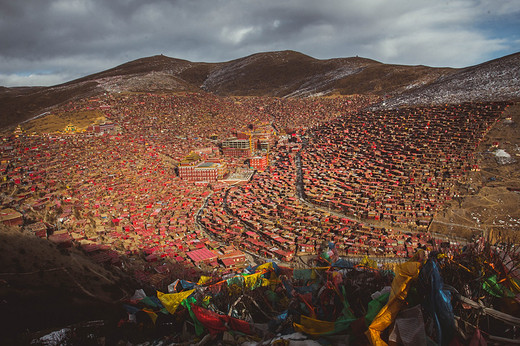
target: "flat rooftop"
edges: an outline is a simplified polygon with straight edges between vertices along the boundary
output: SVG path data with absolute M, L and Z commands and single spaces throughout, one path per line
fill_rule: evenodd
M 204 162 L 200 164 L 196 167 L 205 168 L 207 168 L 212 167 L 216 165 L 217 165 L 217 163 L 211 162 Z

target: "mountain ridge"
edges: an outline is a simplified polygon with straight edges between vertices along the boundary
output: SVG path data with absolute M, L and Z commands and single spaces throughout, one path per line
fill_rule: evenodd
M 281 51 L 257 53 L 241 58 L 218 63 L 196 62 L 159 55 L 137 59 L 112 68 L 57 85 L 48 87 L 32 87 L 0 88 L 0 120 L 3 127 L 13 126 L 64 103 L 78 99 L 113 92 L 207 92 L 222 96 L 251 96 L 296 97 L 339 95 L 376 95 L 388 99 L 382 107 L 395 107 L 405 104 L 422 104 L 520 98 L 520 91 L 517 85 L 520 78 L 520 52 L 477 65 L 459 69 L 438 67 L 386 64 L 367 58 L 355 57 L 320 60 L 295 51 Z M 489 78 L 500 78 L 504 78 L 490 82 Z M 467 92 L 470 88 L 479 92 Z
M 421 86 L 406 94 L 401 95 L 388 102 L 387 106 L 397 107 L 403 105 L 439 103 L 466 102 L 476 100 L 485 96 L 489 100 L 497 101 L 516 100 L 520 99 L 520 53 L 516 53 L 476 65 L 460 69 L 457 73 L 441 77 L 432 83 Z

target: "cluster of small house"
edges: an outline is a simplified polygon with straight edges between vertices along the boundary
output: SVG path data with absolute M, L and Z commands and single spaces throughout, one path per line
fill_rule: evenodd
M 334 121 L 321 125 L 310 133 L 309 145 L 302 152 L 303 179 L 306 195 L 313 203 L 360 218 L 386 221 L 391 224 L 403 226 L 410 225 L 427 226 L 434 215 L 451 198 L 457 185 L 465 182 L 467 172 L 478 168 L 473 152 L 488 130 L 497 120 L 506 107 L 505 103 L 469 104 L 378 111 L 364 114 L 347 114 Z
M 177 172 L 179 162 L 191 151 L 215 149 L 215 140 L 222 140 L 252 124 L 269 124 L 283 113 L 283 102 L 267 98 L 220 98 L 212 95 L 190 94 L 174 96 L 143 94 L 107 96 L 68 104 L 62 107 L 61 112 L 96 109 L 104 112 L 107 122 L 91 126 L 91 131 L 29 135 L 19 132 L 3 139 L 0 164 L 2 199 L 1 222 L 22 226 L 24 230 L 49 239 L 62 246 L 79 245 L 100 263 L 121 264 L 124 258 L 143 257 L 150 267 L 136 269 L 134 275 L 154 281 L 160 280 L 166 267 L 162 265 L 166 259 L 192 266 L 209 265 L 229 268 L 244 265 L 245 259 L 240 245 L 229 247 L 226 242 L 217 242 L 209 238 L 196 226 L 195 216 L 212 190 L 208 187 L 180 179 Z M 323 109 L 333 109 L 337 112 L 355 109 L 357 105 L 341 99 L 325 100 Z M 265 141 L 259 139 L 253 142 L 260 150 L 275 143 L 273 137 Z M 295 101 L 299 109 L 315 107 L 316 100 Z M 308 117 L 298 117 L 294 124 L 310 121 L 314 113 L 308 110 Z M 220 182 L 210 186 L 216 190 L 224 188 Z M 233 158 L 225 158 L 228 167 L 234 164 Z M 288 115 L 283 121 L 284 127 L 291 123 Z M 267 167 L 267 161 L 262 161 L 257 164 Z
M 179 179 L 172 164 L 159 158 L 153 146 L 133 142 L 129 137 L 92 137 L 85 134 L 76 134 L 57 138 L 51 135 L 20 137 L 13 141 L 13 149 L 4 153 L 10 156 L 9 164 L 5 167 L 3 189 L 15 192 L 11 198 L 4 199 L 4 203 L 15 206 L 32 220 L 47 224 L 55 230 L 51 238 L 61 243 L 74 242 L 82 245 L 101 244 L 109 246 L 123 255 L 144 255 L 148 261 L 156 260 L 158 256 L 187 260 L 186 252 L 196 249 L 201 237 L 196 232 L 193 221 L 193 216 L 201 206 L 203 198 L 209 193 L 204 187 L 195 186 Z M 38 234 L 45 236 L 45 232 Z
M 398 231 L 390 225 L 409 226 L 417 231 L 429 224 L 434 212 L 450 199 L 455 182 L 462 182 L 467 171 L 479 168 L 472 160 L 472 152 L 507 105 L 503 103 L 493 103 L 405 109 L 372 113 L 348 114 L 334 122 L 325 123 L 311 132 L 310 143 L 302 149 L 303 182 L 306 198 L 326 209 L 337 211 L 363 219 L 368 219 L 368 223 L 361 223 L 320 211 L 301 202 L 296 196 L 297 174 L 293 153 L 301 150 L 302 144 L 280 143 L 267 172 L 257 175 L 253 181 L 212 196 L 210 209 L 200 218 L 208 230 L 220 239 L 240 244 L 252 253 L 259 253 L 266 257 L 290 260 L 294 255 L 316 253 L 322 240 L 329 240 L 335 243 L 341 255 L 377 255 L 406 256 L 418 246 L 424 246 L 434 240 L 424 233 Z M 369 220 L 387 219 L 393 221 L 385 226 L 374 226 Z M 351 199 L 339 199 L 337 191 L 341 191 Z
M 92 131 L 28 136 L 19 131 L 1 142 L 1 223 L 22 226 L 24 230 L 64 246 L 76 243 L 100 263 L 121 264 L 126 257 L 139 256 L 145 259 L 146 266 L 133 269 L 137 278 L 153 283 L 165 279 L 168 261 L 194 268 L 202 266 L 231 269 L 246 265 L 246 254 L 289 261 L 302 254 L 316 254 L 324 240 L 335 243 L 339 255 L 406 256 L 418 246 L 426 246 L 431 240 L 426 233 L 408 233 L 393 227 L 360 222 L 324 210 L 336 211 L 362 219 L 381 219 L 404 225 L 411 222 L 424 226 L 451 195 L 453 186 L 463 178 L 466 170 L 476 169 L 470 153 L 505 108 L 505 104 L 469 104 L 358 113 L 354 111 L 370 102 L 365 98 L 350 100 L 345 98 L 284 100 L 269 98 L 225 98 L 204 94 L 168 95 L 133 94 L 105 97 L 65 105 L 62 110 L 97 109 L 104 112 L 107 122 L 92 126 Z M 228 170 L 241 165 L 244 156 L 235 155 L 234 149 L 248 152 L 252 164 L 259 172 L 248 182 L 231 186 L 221 182 Z M 322 207 L 318 209 L 298 198 L 299 183 L 307 200 Z M 293 137 L 280 138 L 276 133 L 298 128 Z M 212 181 L 211 185 L 193 183 L 197 181 Z M 306 145 L 302 140 L 306 135 L 309 139 Z M 298 168 L 302 170 L 300 184 Z
M 246 184 L 238 185 L 224 191 L 215 191 L 208 200 L 208 204 L 198 219 L 210 235 L 222 241 L 239 246 L 249 253 L 290 262 L 296 256 L 317 254 L 323 241 L 329 241 L 335 243 L 337 253 L 341 256 L 378 256 L 405 257 L 416 250 L 418 246 L 427 246 L 431 240 L 426 233 L 405 233 L 391 228 L 377 227 L 334 215 L 309 206 L 298 199 L 296 193 L 297 176 L 293 152 L 288 145 L 279 144 L 275 152 L 273 161 L 268 170 L 255 176 L 253 180 Z

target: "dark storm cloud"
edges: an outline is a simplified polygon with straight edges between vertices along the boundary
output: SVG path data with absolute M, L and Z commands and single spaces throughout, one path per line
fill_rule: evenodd
M 319 58 L 329 58 L 359 55 L 389 63 L 420 64 L 435 66 L 466 66 L 519 50 L 519 10 L 514 1 L 470 0 L 458 0 L 439 2 L 427 0 L 354 0 L 350 1 L 334 0 L 180 0 L 176 1 L 110 0 L 0 0 L 0 85 L 17 85 L 54 84 L 106 69 L 133 59 L 158 54 L 195 61 L 225 61 L 264 51 L 291 49 Z M 506 18 L 510 29 L 505 31 L 504 23 Z

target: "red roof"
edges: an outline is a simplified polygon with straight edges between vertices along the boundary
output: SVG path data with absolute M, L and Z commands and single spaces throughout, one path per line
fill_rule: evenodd
M 218 256 L 216 254 L 209 250 L 205 247 L 203 247 L 203 248 L 187 252 L 187 256 L 192 260 L 197 263 L 198 262 L 210 260 L 214 259 Z
M 221 257 L 222 259 L 229 258 L 234 259 L 238 257 L 245 257 L 245 254 L 241 251 L 237 250 L 233 250 L 233 251 L 227 253 L 223 256 Z
M 223 258 L 221 260 L 225 267 L 232 267 L 237 265 L 243 263 L 239 261 L 238 262 L 233 258 Z

